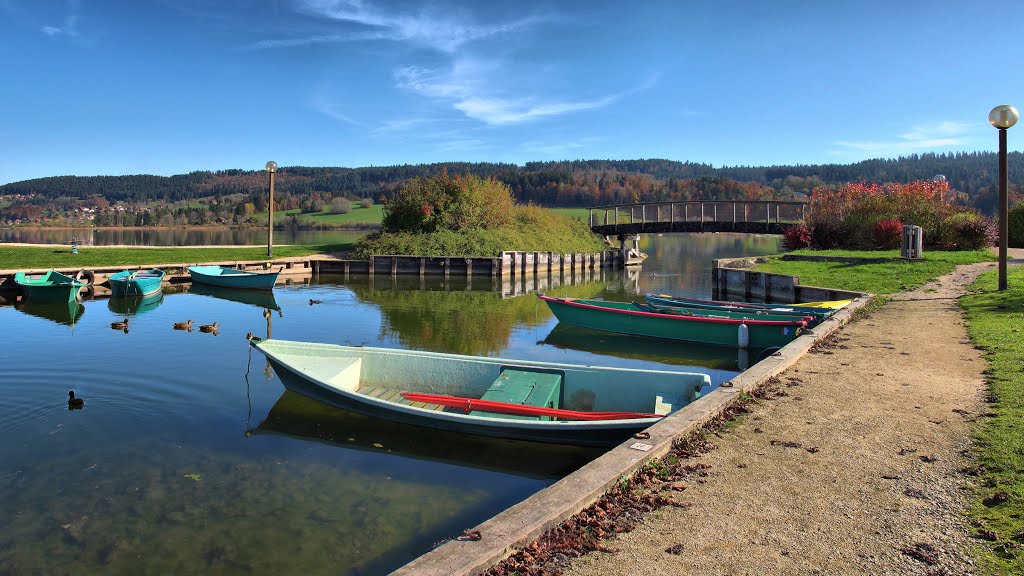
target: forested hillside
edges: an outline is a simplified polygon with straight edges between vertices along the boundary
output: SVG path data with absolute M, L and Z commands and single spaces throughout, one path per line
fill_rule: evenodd
M 493 177 L 509 185 L 518 200 L 549 206 L 584 206 L 654 200 L 800 198 L 819 185 L 861 181 L 874 182 L 905 182 L 945 175 L 953 189 L 964 194 L 966 202 L 988 213 L 995 210 L 997 161 L 994 153 L 917 154 L 895 159 L 880 159 L 848 164 L 716 168 L 706 164 L 665 160 L 587 160 L 527 163 L 523 166 L 498 163 L 446 163 L 355 168 L 319 167 L 281 167 L 277 174 L 275 203 L 284 208 L 302 208 L 304 212 L 314 211 L 338 197 L 384 201 L 407 179 L 419 176 L 432 176 L 443 172 Z M 205 171 L 167 177 L 148 175 L 114 176 L 56 176 L 0 185 L 0 220 L 27 219 L 87 206 L 102 210 L 118 204 L 137 206 L 156 203 L 190 205 L 203 198 L 240 205 L 236 212 L 246 215 L 246 203 L 258 212 L 266 208 L 267 176 L 263 171 L 226 170 L 214 172 Z M 1024 180 L 1024 154 L 1013 152 L 1009 158 L 1011 193 L 1017 195 Z

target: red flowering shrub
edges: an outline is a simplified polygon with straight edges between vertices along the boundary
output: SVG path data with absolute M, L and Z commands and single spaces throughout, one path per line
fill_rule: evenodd
M 876 246 L 898 246 L 899 233 L 891 234 L 894 224 L 881 224 L 884 220 L 923 227 L 925 246 L 937 247 L 943 244 L 941 232 L 947 219 L 966 210 L 953 204 L 946 199 L 950 194 L 948 183 L 944 181 L 916 181 L 904 184 L 896 183 L 879 184 L 850 183 L 837 187 L 818 187 L 812 194 L 805 223 L 814 229 L 812 245 L 816 248 L 862 248 Z M 967 226 L 972 231 L 963 231 L 977 242 L 984 227 L 979 220 Z M 966 246 L 972 242 L 957 239 L 956 246 Z
M 885 219 L 877 222 L 872 232 L 872 238 L 875 247 L 882 249 L 891 249 L 900 247 L 903 223 L 898 220 L 889 219 Z
M 787 250 L 796 250 L 810 246 L 812 241 L 813 228 L 801 223 L 801 224 L 792 225 L 786 228 L 784 233 L 785 237 L 784 243 Z

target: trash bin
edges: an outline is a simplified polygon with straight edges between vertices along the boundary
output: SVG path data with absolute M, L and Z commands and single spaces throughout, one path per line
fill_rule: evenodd
M 920 226 L 910 225 L 904 225 L 901 238 L 901 255 L 903 258 L 916 259 L 922 258 L 923 246 L 923 230 Z

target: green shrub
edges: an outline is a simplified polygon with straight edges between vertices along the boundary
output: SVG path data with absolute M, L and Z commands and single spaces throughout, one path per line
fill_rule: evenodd
M 353 252 L 353 257 L 364 258 L 374 255 L 399 255 L 496 257 L 503 251 L 537 251 L 563 253 L 591 253 L 600 252 L 607 248 L 585 223 L 579 220 L 558 214 L 536 206 L 513 206 L 509 213 L 512 222 L 505 226 L 490 229 L 474 228 L 456 231 L 450 230 L 440 230 L 428 233 L 418 232 L 377 232 L 360 240 Z
M 978 213 L 966 211 L 951 215 L 943 220 L 939 230 L 940 238 L 939 244 L 943 249 L 960 250 L 973 250 L 992 246 L 995 242 L 997 235 L 994 224 L 987 218 Z
M 371 208 L 374 204 L 372 198 L 364 198 L 360 200 L 360 204 L 362 208 Z
M 515 202 L 508 186 L 494 179 L 487 179 L 469 175 L 451 177 L 444 171 L 440 176 L 429 178 L 415 178 L 406 182 L 395 196 L 385 205 L 382 226 L 384 232 L 433 232 L 441 230 L 457 231 L 472 228 L 492 229 L 510 224 L 513 218 Z
M 1024 246 L 1024 201 L 1015 203 L 1009 210 L 1008 215 L 1008 241 L 1010 247 L 1020 248 Z
M 352 210 L 352 203 L 348 199 L 341 197 L 337 197 L 331 200 L 330 211 L 333 214 L 349 214 Z

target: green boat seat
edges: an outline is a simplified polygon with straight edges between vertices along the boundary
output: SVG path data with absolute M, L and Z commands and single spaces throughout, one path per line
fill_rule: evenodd
M 537 407 L 560 408 L 563 375 L 561 371 L 521 367 L 502 367 L 499 376 L 483 395 L 481 399 Z M 471 411 L 471 415 L 508 419 L 549 420 L 554 418 L 546 416 L 530 416 L 503 414 L 485 411 Z

